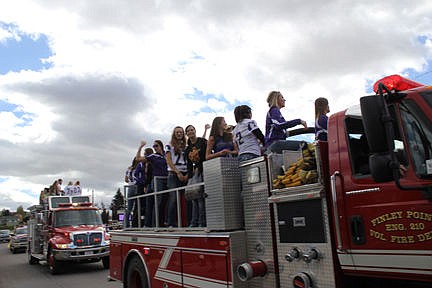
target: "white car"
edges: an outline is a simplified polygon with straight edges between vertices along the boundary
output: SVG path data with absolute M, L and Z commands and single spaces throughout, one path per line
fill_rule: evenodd
M 13 254 L 14 253 L 18 250 L 20 250 L 25 251 L 27 247 L 28 237 L 27 225 L 23 227 L 18 227 L 16 228 L 14 233 L 11 234 L 10 242 L 9 247 Z
M 4 230 L 0 230 L 0 242 L 9 242 L 10 236 L 10 231 L 6 229 Z

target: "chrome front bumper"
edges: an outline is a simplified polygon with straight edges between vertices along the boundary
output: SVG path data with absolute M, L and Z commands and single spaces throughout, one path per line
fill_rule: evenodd
M 75 261 L 82 260 L 99 259 L 104 257 L 109 256 L 109 245 L 105 246 L 101 246 L 88 248 L 72 249 L 53 249 L 53 254 L 55 259 L 61 261 Z

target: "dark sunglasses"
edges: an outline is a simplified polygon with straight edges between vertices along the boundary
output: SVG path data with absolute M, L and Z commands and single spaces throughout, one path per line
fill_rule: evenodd
M 155 144 L 154 143 L 153 148 L 155 148 L 159 147 L 159 144 Z

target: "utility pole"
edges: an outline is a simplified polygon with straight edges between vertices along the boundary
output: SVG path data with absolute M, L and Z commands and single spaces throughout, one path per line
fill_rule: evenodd
M 92 189 L 92 202 L 94 206 L 94 189 Z

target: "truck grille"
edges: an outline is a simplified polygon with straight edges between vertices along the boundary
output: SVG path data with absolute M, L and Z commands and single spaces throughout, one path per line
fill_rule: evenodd
M 86 233 L 74 234 L 73 237 L 73 241 L 75 246 L 84 246 L 95 245 L 99 245 L 101 244 L 103 235 L 102 232 L 88 232 Z
M 26 243 L 27 242 L 27 238 L 18 238 L 14 241 L 17 243 Z

